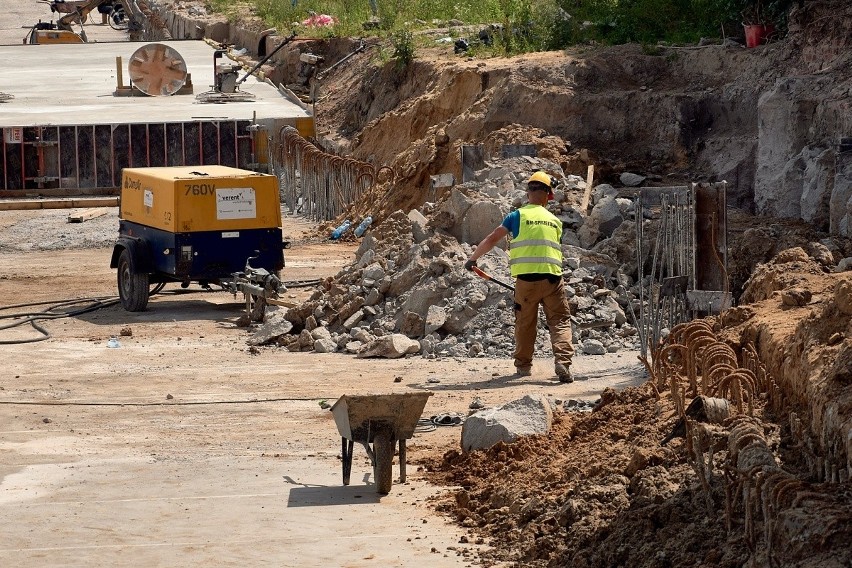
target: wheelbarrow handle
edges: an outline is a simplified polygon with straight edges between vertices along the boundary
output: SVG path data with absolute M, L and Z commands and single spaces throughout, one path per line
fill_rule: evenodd
M 472 271 L 479 276 L 484 279 L 488 281 L 494 282 L 496 284 L 513 292 L 516 291 L 514 287 L 504 282 L 495 279 L 491 276 L 482 270 L 478 266 L 472 266 Z

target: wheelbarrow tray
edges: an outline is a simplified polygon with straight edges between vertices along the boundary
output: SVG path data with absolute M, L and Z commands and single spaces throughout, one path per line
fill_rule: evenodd
M 339 432 L 342 437 L 360 443 L 372 443 L 376 425 L 383 424 L 391 427 L 396 440 L 410 439 L 414 434 L 415 429 L 428 399 L 434 393 L 425 391 L 399 393 L 352 395 L 343 395 L 334 404 L 331 409 Z
M 373 466 L 376 489 L 379 494 L 388 494 L 392 485 L 392 465 L 395 445 L 399 445 L 399 454 L 400 482 L 406 482 L 406 440 L 412 437 L 428 398 L 434 393 L 426 391 L 412 392 L 382 394 L 342 395 L 331 408 L 332 413 L 342 440 L 341 450 L 343 477 L 343 484 L 348 486 L 350 478 L 354 442 L 363 444 L 369 456 Z

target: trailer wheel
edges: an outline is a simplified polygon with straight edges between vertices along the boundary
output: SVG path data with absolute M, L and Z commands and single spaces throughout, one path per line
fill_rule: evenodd
M 133 272 L 130 261 L 131 253 L 126 249 L 121 252 L 118 263 L 117 281 L 120 301 L 124 309 L 131 312 L 144 311 L 147 305 L 149 296 L 149 275 L 146 273 L 139 273 Z
M 375 457 L 374 476 L 378 494 L 385 494 L 389 493 L 392 485 L 392 465 L 395 443 L 390 428 L 385 427 L 380 429 L 375 433 L 373 442 Z

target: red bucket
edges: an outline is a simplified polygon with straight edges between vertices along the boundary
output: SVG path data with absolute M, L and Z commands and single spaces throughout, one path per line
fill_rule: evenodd
M 766 40 L 770 35 L 774 33 L 775 29 L 773 25 L 764 25 L 744 25 L 746 47 L 753 48 L 766 42 Z

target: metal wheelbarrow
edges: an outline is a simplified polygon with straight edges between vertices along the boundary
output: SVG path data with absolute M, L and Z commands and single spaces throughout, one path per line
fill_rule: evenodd
M 342 437 L 343 485 L 349 485 L 351 471 L 353 448 L 355 441 L 363 444 L 372 463 L 375 482 L 378 494 L 388 494 L 392 485 L 392 463 L 397 440 L 399 444 L 400 483 L 406 480 L 406 451 L 405 440 L 411 438 L 428 399 L 433 393 L 424 391 L 403 393 L 359 395 L 342 395 L 331 408 L 338 430 Z

